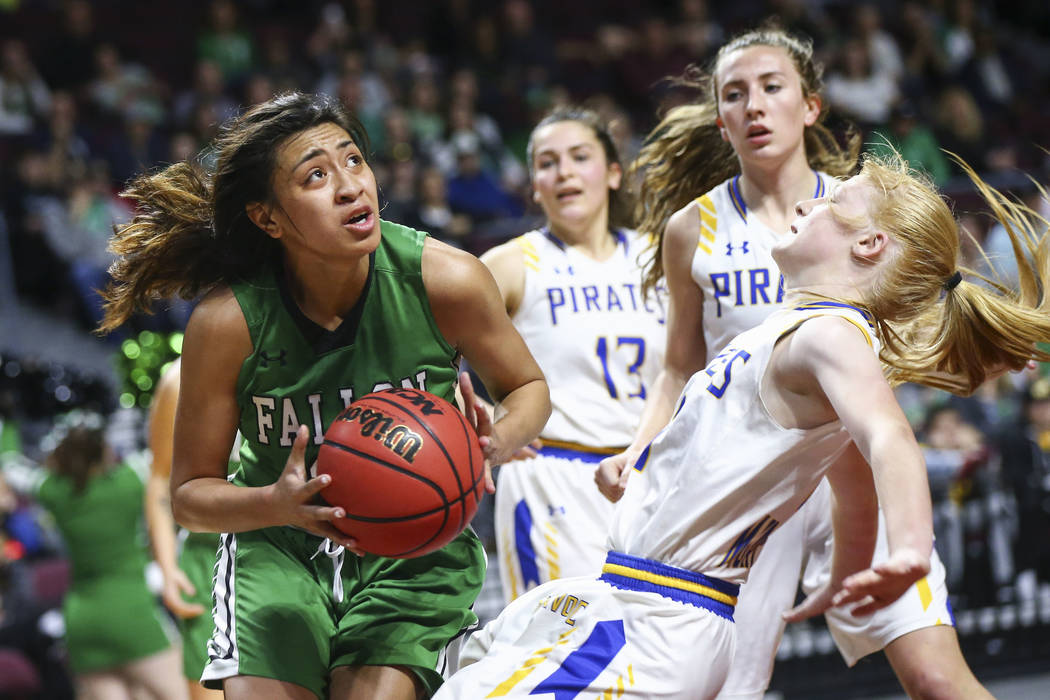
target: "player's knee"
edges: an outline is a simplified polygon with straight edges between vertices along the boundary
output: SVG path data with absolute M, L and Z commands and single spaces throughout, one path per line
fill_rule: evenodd
M 911 700 L 955 700 L 968 697 L 964 687 L 966 679 L 960 678 L 943 667 L 930 667 L 918 669 L 913 668 L 907 679 L 901 679 Z

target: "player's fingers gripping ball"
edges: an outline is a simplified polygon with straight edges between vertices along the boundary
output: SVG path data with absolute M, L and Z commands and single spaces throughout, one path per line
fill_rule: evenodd
M 317 460 L 317 474 L 330 474 L 332 481 L 320 494 L 329 504 L 344 508 L 347 517 L 335 521 L 336 526 L 356 540 L 361 550 L 382 556 L 402 558 L 420 556 L 445 546 L 461 532 L 475 515 L 484 492 L 484 459 L 474 430 L 455 406 L 435 395 L 413 389 L 397 388 L 365 395 L 346 408 L 327 429 Z

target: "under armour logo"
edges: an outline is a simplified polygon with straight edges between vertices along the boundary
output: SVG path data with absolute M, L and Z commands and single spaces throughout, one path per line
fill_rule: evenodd
M 281 349 L 275 356 L 265 351 L 260 351 L 259 355 L 261 362 L 262 368 L 268 368 L 271 362 L 278 362 L 282 367 L 286 365 L 286 361 L 287 349 Z
M 744 254 L 748 254 L 749 250 L 748 251 L 749 242 L 745 240 L 739 247 L 740 252 Z M 726 255 L 730 257 L 733 253 L 735 246 L 731 243 L 726 243 Z

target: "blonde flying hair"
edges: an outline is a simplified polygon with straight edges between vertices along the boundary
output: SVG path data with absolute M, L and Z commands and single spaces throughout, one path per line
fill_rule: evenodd
M 911 170 L 899 155 L 880 157 L 866 155 L 859 176 L 865 178 L 877 192 L 869 202 L 870 225 L 892 236 L 900 250 L 880 276 L 867 299 L 853 302 L 872 313 L 883 344 L 881 355 L 891 383 L 914 382 L 960 394 L 970 394 L 994 372 L 1022 368 L 1028 360 L 1050 361 L 1050 354 L 1036 346 L 1050 341 L 1050 239 L 1047 235 L 1050 224 L 1030 208 L 990 187 L 962 159 L 954 158 L 969 177 L 993 215 L 1009 234 L 1018 268 L 1017 290 L 960 265 L 960 228 L 951 211 L 927 177 Z
M 718 117 L 716 73 L 724 58 L 736 51 L 757 46 L 781 48 L 788 54 L 800 77 L 804 97 L 819 96 L 823 87 L 823 66 L 814 61 L 812 42 L 792 35 L 775 26 L 765 26 L 738 36 L 721 47 L 708 69 L 690 66 L 683 75 L 672 80 L 672 84 L 700 91 L 699 102 L 672 108 L 655 127 L 632 165 L 629 180 L 640 181 L 636 207 L 637 229 L 650 235 L 652 242 L 652 257 L 646 261 L 642 290 L 649 292 L 663 276 L 662 253 L 664 228 L 671 215 L 728 178 L 740 173 L 739 161 L 730 144 L 723 141 L 716 123 Z M 855 170 L 860 146 L 860 136 L 851 130 L 842 146 L 822 122 L 825 113 L 823 109 L 817 123 L 805 128 L 804 137 L 807 159 L 811 167 L 837 177 L 846 177 Z

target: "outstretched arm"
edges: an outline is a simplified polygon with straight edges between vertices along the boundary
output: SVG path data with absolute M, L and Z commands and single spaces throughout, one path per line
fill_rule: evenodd
M 827 477 L 832 489 L 832 525 L 834 534 L 831 572 L 829 582 L 812 593 L 801 604 L 783 614 L 786 621 L 793 622 L 823 613 L 831 606 L 832 595 L 842 589 L 844 579 L 871 566 L 877 534 L 878 501 L 871 470 L 854 443 L 851 442 L 829 471 Z
M 889 558 L 884 563 L 844 578 L 841 588 L 832 594 L 831 605 L 861 602 L 855 614 L 866 614 L 891 603 L 928 571 L 933 541 L 931 505 L 924 461 L 911 428 L 882 373 L 881 365 L 865 340 L 864 334 L 846 320 L 834 316 L 810 320 L 785 339 L 773 363 L 775 372 L 766 379 L 779 387 L 769 393 L 778 398 L 785 414 L 791 416 L 798 427 L 812 427 L 837 416 L 851 436 L 859 452 L 870 465 L 878 500 L 887 524 Z M 842 508 L 866 510 L 864 488 L 844 488 L 840 482 L 836 496 Z

